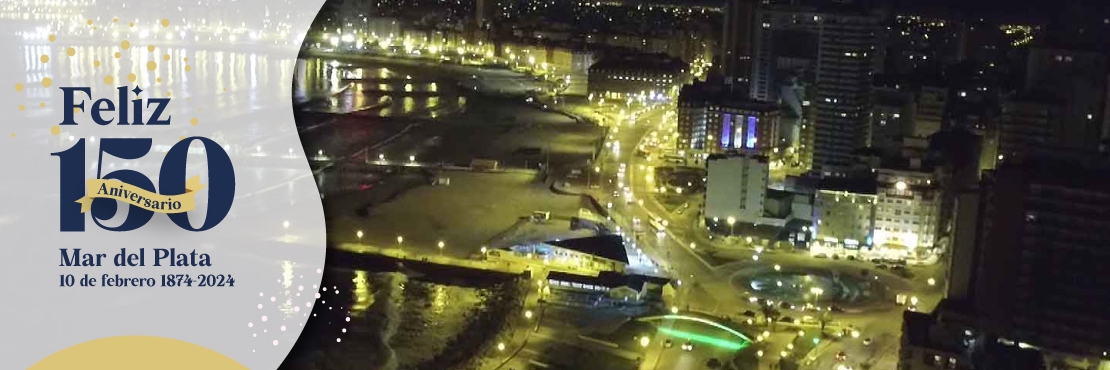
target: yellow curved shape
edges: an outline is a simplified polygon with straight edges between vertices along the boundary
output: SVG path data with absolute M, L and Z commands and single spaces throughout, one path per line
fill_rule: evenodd
M 118 370 L 147 370 L 151 369 L 170 370 L 190 370 L 199 369 L 214 370 L 235 369 L 248 369 L 232 359 L 217 352 L 195 344 L 173 339 L 150 336 L 118 336 L 89 341 L 69 347 L 53 354 L 31 366 L 28 370 L 68 370 L 72 369 L 93 370 L 105 369 Z

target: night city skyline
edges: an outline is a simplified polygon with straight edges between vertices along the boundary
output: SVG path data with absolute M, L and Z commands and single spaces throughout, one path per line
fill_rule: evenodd
M 334 0 L 326 2 L 304 40 L 292 77 L 293 113 L 324 204 L 329 252 L 322 286 L 332 286 L 339 310 L 318 305 L 283 369 L 676 370 L 713 369 L 849 370 L 853 369 L 1110 370 L 1110 275 L 1104 268 L 1110 257 L 1110 47 L 1110 3 L 1091 1 L 730 0 L 722 1 Z M 343 321 L 347 337 L 335 342 L 333 324 Z

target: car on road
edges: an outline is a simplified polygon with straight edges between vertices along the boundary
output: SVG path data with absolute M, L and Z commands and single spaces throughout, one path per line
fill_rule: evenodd
M 682 349 L 685 351 L 692 351 L 694 347 L 691 341 L 687 341 L 682 345 Z
M 866 346 L 870 346 L 872 343 L 873 342 L 871 338 L 865 338 L 862 342 L 863 345 Z
M 847 360 L 847 356 L 846 352 L 842 351 L 839 351 L 835 356 L 837 361 L 838 361 L 842 362 Z
M 664 348 L 669 348 L 673 347 L 673 341 L 670 339 L 666 339 L 664 342 Z

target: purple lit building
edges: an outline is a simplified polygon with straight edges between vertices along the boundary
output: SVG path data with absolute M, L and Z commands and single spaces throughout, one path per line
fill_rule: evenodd
M 677 149 L 691 153 L 719 153 L 732 150 L 742 150 L 766 155 L 778 144 L 782 135 L 779 134 L 779 107 L 772 103 L 754 100 L 746 98 L 746 90 L 732 90 L 728 84 L 716 85 L 709 83 L 697 83 L 683 86 L 679 96 Z

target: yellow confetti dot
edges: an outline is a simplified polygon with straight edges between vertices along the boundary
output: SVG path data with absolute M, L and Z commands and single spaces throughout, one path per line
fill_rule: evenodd
M 156 78 L 156 82 L 159 83 L 163 82 L 162 81 L 162 79 L 163 78 L 160 77 Z
M 93 20 L 89 19 L 88 21 L 87 19 L 87 24 L 90 25 L 94 24 L 93 23 Z
M 25 110 L 25 106 L 21 104 L 20 106 L 19 104 L 19 110 L 21 111 Z
M 172 92 L 168 91 L 167 90 L 166 95 L 167 97 L 172 96 Z
M 99 60 L 94 60 L 94 64 L 93 62 L 94 67 L 99 67 L 100 65 L 101 64 Z
M 189 65 L 185 66 L 184 70 L 187 72 L 191 71 L 191 66 L 187 66 Z
M 162 19 L 161 21 L 161 25 L 164 27 L 168 27 L 170 23 L 171 22 L 167 19 Z
M 50 128 L 50 131 L 52 135 L 56 136 L 60 134 L 60 126 L 56 125 Z
M 190 120 L 190 124 L 194 126 L 197 126 L 199 122 L 197 118 L 193 118 Z
M 24 89 L 24 85 L 21 83 L 16 83 L 15 86 L 15 90 L 18 92 L 23 90 Z
M 50 58 L 49 57 L 49 56 L 44 54 L 40 56 L 40 61 L 43 63 L 48 63 Z
M 179 137 L 179 141 L 183 140 L 183 139 L 186 137 L 183 136 Z
M 109 75 L 104 77 L 104 82 L 106 85 L 110 85 L 112 84 L 114 80 L 113 76 Z
M 129 73 L 127 77 L 127 80 L 130 82 L 135 82 L 137 78 L 137 76 L 133 73 Z
M 15 133 L 11 133 L 10 137 L 11 136 L 13 138 L 17 137 L 16 136 L 16 135 Z
M 49 35 L 48 38 L 50 42 L 54 42 L 56 40 L 56 36 L 54 35 Z
M 129 27 L 134 27 L 135 25 L 132 21 L 130 24 L 129 22 Z
M 40 102 L 40 108 L 44 108 L 45 106 L 45 102 Z
M 131 46 L 130 42 L 127 40 L 122 40 L 120 44 L 121 49 L 126 50 L 130 48 Z
M 149 53 L 150 52 L 154 52 L 155 48 L 155 46 L 153 45 L 148 45 L 147 49 Z
M 93 27 L 94 30 L 98 30 L 98 27 L 96 26 Z
M 41 82 L 42 86 L 45 87 L 49 88 L 52 84 L 52 79 L 48 77 L 44 77 Z
M 189 58 L 188 57 L 184 57 L 183 60 L 184 62 L 188 62 L 189 60 Z
M 163 57 L 163 60 L 168 61 L 172 58 L 171 57 L 169 54 L 165 54 Z
M 153 61 L 148 61 L 147 65 L 147 69 L 150 71 L 155 71 L 157 68 L 157 63 Z
M 74 110 L 74 113 L 81 113 L 81 108 L 76 108 L 76 107 L 72 110 Z
M 225 92 L 228 90 L 225 88 L 224 88 L 221 90 Z
M 73 56 L 74 56 L 76 52 L 75 48 L 71 47 L 69 47 L 66 52 L 68 56 L 72 57 Z
M 113 23 L 118 23 L 118 18 L 113 18 Z
M 119 52 L 115 52 L 114 55 L 114 57 L 118 59 L 119 58 L 121 57 L 121 53 Z

